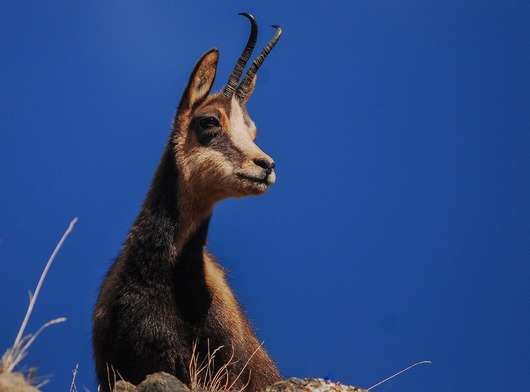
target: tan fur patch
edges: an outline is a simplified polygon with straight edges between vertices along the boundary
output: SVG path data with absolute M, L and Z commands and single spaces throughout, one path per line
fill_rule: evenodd
M 241 311 L 238 303 L 226 280 L 224 271 L 213 259 L 209 254 L 205 252 L 205 277 L 207 284 L 213 295 L 213 300 L 220 305 L 219 308 L 225 310 L 227 318 L 235 328 L 232 332 L 237 336 L 243 335 L 248 324 L 246 322 L 241 316 Z

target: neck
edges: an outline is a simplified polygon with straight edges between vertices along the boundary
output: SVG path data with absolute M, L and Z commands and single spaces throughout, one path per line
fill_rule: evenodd
M 175 161 L 175 157 L 171 144 L 169 144 L 162 157 L 153 179 L 150 189 L 137 219 L 133 226 L 125 245 L 124 252 L 132 256 L 125 259 L 133 261 L 141 270 L 141 274 L 146 280 L 150 275 L 152 279 L 163 279 L 160 274 L 170 274 L 174 271 L 177 264 L 182 266 L 192 264 L 196 268 L 203 270 L 202 253 L 205 245 L 210 218 L 213 210 L 213 205 L 202 205 L 191 198 L 183 191 L 186 187 L 182 184 Z M 156 263 L 157 268 L 152 268 L 152 263 Z

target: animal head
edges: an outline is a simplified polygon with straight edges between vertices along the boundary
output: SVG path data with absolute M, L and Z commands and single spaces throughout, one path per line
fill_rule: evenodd
M 195 195 L 204 201 L 213 202 L 229 197 L 239 197 L 262 194 L 275 182 L 274 161 L 255 144 L 257 129 L 247 112 L 246 105 L 254 89 L 257 70 L 280 37 L 281 28 L 277 25 L 275 35 L 252 64 L 240 84 L 239 81 L 257 40 L 257 23 L 250 14 L 242 14 L 251 21 L 251 32 L 247 44 L 236 65 L 225 87 L 221 92 L 210 94 L 216 73 L 219 54 L 217 49 L 212 49 L 202 56 L 192 72 L 178 108 L 171 138 L 182 183 Z

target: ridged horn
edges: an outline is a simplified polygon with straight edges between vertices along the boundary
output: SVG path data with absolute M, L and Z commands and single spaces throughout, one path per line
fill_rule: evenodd
M 254 61 L 247 72 L 241 83 L 236 91 L 236 96 L 239 102 L 243 101 L 247 95 L 251 84 L 254 77 L 267 56 L 276 44 L 279 39 L 281 35 L 282 31 L 281 27 L 277 25 L 272 25 L 272 27 L 276 29 L 276 33 L 270 41 L 265 47 L 260 54 Z
M 250 35 L 245 48 L 241 54 L 232 72 L 226 85 L 223 90 L 223 94 L 228 98 L 231 99 L 237 87 L 239 80 L 252 53 L 256 43 L 258 35 L 258 27 L 257 23 L 255 19 L 251 14 L 247 13 L 240 13 L 238 14 L 246 17 L 250 20 L 251 24 L 251 30 Z

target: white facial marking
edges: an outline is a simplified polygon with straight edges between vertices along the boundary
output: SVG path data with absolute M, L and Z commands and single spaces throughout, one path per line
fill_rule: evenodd
M 235 146 L 245 153 L 248 156 L 257 157 L 266 156 L 253 141 L 249 132 L 249 126 L 245 124 L 243 112 L 236 98 L 234 97 L 231 102 L 230 125 L 230 136 Z

